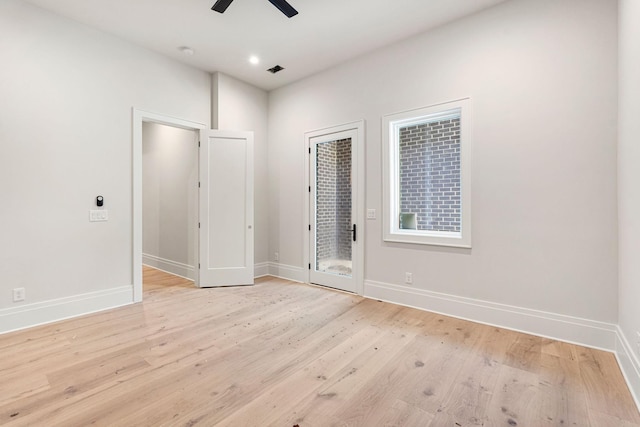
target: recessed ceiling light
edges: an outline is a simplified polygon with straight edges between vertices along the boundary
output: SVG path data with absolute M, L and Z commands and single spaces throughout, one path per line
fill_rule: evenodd
M 260 61 L 258 57 L 256 56 L 252 56 L 249 58 L 249 62 L 254 65 L 255 65 L 259 64 Z
M 194 55 L 195 51 L 191 48 L 186 46 L 183 46 L 178 48 L 178 50 L 182 52 L 184 54 L 190 56 Z

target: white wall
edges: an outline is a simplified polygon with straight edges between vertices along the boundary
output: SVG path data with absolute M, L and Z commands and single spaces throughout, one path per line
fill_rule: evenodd
M 191 131 L 146 121 L 143 125 L 143 138 L 142 143 L 143 157 L 143 256 L 145 264 L 191 279 L 195 279 L 195 267 L 197 263 L 198 245 L 198 145 L 199 132 Z
M 214 128 L 224 130 L 248 130 L 254 132 L 254 169 L 255 191 L 254 205 L 255 213 L 254 235 L 256 274 L 266 274 L 259 265 L 269 261 L 268 248 L 268 233 L 269 221 L 267 173 L 267 141 L 268 95 L 265 91 L 217 71 L 213 76 L 212 93 L 212 123 Z
M 0 280 L 0 317 L 0 330 L 22 327 L 30 318 L 29 307 L 39 304 L 50 307 L 76 299 L 79 294 L 95 293 L 102 295 L 112 289 L 125 289 L 131 295 L 132 277 L 132 107 L 207 124 L 210 119 L 210 75 L 180 64 L 111 36 L 49 13 L 18 0 L 3 0 L 0 4 L 0 100 Z M 104 195 L 110 219 L 105 223 L 89 223 L 87 211 L 95 206 L 95 196 Z M 15 287 L 26 287 L 27 300 L 23 303 L 12 303 L 10 290 Z M 72 309 L 56 312 L 58 317 L 74 314 Z M 101 308 L 85 302 L 82 309 Z M 44 316 L 33 321 L 47 321 Z
M 366 207 L 378 210 L 378 220 L 366 222 L 366 282 L 393 285 L 403 284 L 405 271 L 414 273 L 413 290 L 434 292 L 604 322 L 608 325 L 617 321 L 617 212 L 616 208 L 617 12 L 615 0 L 526 0 L 508 2 L 269 93 L 269 142 L 270 252 L 280 251 L 281 263 L 303 270 L 303 235 L 307 221 L 303 219 L 303 132 L 365 118 L 366 122 Z M 470 96 L 473 103 L 472 219 L 474 247 L 470 250 L 386 243 L 381 240 L 382 189 L 380 128 L 382 115 Z
M 640 375 L 640 335 L 640 311 L 638 307 L 640 300 L 640 86 L 640 28 L 638 24 L 640 17 L 640 3 L 636 0 L 619 0 L 619 144 L 618 149 L 619 227 L 619 323 L 627 342 L 626 351 L 633 355 L 636 375 Z M 636 396 L 640 396 L 640 379 L 636 378 L 635 386 Z

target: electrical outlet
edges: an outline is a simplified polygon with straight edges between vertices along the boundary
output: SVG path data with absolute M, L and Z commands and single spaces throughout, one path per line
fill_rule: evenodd
M 374 209 L 367 209 L 367 219 L 376 219 L 376 210 Z
M 413 284 L 413 278 L 412 273 L 408 272 L 406 272 L 405 275 L 405 283 L 408 284 Z
M 13 301 L 16 302 L 24 301 L 26 297 L 26 292 L 25 288 L 14 288 L 13 291 Z
M 277 261 L 279 261 L 279 252 L 275 252 L 274 256 L 274 260 Z

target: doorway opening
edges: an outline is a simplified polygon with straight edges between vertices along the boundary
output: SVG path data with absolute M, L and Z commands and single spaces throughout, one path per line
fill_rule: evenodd
M 197 281 L 198 244 L 198 132 L 152 122 L 143 122 L 143 188 L 143 264 L 193 281 Z
M 133 302 L 141 302 L 143 294 L 143 230 L 144 226 L 143 217 L 143 128 L 145 123 L 152 123 L 182 129 L 193 132 L 198 132 L 206 127 L 206 125 L 133 108 L 133 115 L 132 160 L 133 166 L 133 214 L 132 247 L 132 268 Z M 198 277 L 196 268 L 196 283 L 198 283 Z

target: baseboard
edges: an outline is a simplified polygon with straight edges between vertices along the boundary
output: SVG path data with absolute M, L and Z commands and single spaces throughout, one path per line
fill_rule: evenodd
M 195 267 L 147 254 L 143 254 L 143 264 L 190 280 L 195 280 Z M 268 261 L 263 263 L 254 264 L 254 277 L 256 278 L 269 275 L 269 265 Z
M 302 268 L 288 265 L 270 262 L 269 265 L 269 275 L 297 282 L 305 283 L 308 279 L 307 276 L 307 270 Z
M 269 265 L 268 261 L 263 263 L 258 263 L 254 265 L 254 278 L 257 278 L 266 276 L 270 274 L 269 271 Z
M 101 311 L 133 303 L 133 292 L 131 285 L 120 287 L 41 302 L 0 310 L 0 334 L 23 329 Z
M 617 326 L 616 335 L 616 355 L 618 363 L 625 378 L 632 395 L 638 408 L 640 409 L 640 361 L 632 350 L 632 348 L 629 342 L 619 326 Z
M 371 281 L 365 281 L 364 292 L 365 297 L 399 304 L 476 322 L 567 342 L 612 352 L 616 352 L 616 329 L 618 325 L 552 313 L 478 300 L 391 284 Z
M 195 271 L 195 267 L 190 265 L 166 259 L 148 254 L 143 254 L 143 264 L 190 280 L 195 280 L 196 273 Z

